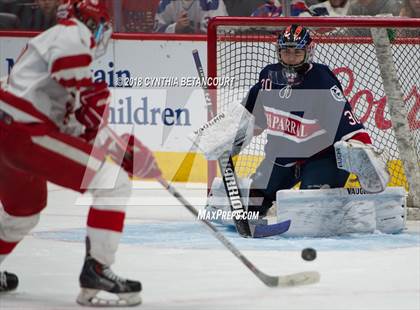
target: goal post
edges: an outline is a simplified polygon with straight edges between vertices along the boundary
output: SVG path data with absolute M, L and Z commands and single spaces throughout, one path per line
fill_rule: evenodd
M 241 102 L 249 90 L 258 80 L 258 74 L 266 65 L 278 62 L 276 47 L 276 39 L 281 30 L 291 24 L 299 24 L 309 28 L 314 42 L 314 50 L 313 61 L 328 65 L 340 81 L 355 114 L 365 126 L 372 138 L 374 149 L 380 153 L 391 174 L 391 179 L 388 186 L 404 186 L 409 193 L 410 213 L 411 218 L 420 218 L 420 66 L 420 19 L 385 17 L 333 17 L 301 18 L 292 17 L 274 18 L 217 17 L 209 21 L 208 34 L 208 75 L 213 78 L 220 77 L 234 79 L 234 86 L 228 87 L 215 85 L 209 85 L 214 110 L 221 111 L 231 102 Z M 242 151 L 236 160 L 236 170 L 239 176 L 250 176 L 264 156 L 265 135 L 254 138 L 250 145 Z M 215 166 L 210 164 L 208 173 L 210 180 L 216 175 Z M 354 178 L 350 178 L 348 185 L 355 186 Z

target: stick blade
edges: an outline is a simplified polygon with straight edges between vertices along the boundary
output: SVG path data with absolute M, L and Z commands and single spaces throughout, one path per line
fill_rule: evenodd
M 313 271 L 304 271 L 306 272 L 302 272 L 278 277 L 278 282 L 276 286 L 281 287 L 290 287 L 304 285 L 308 285 L 312 284 L 317 283 L 320 281 L 320 276 L 319 272 Z
M 278 235 L 287 232 L 290 226 L 291 222 L 292 221 L 289 220 L 281 222 L 275 224 L 267 225 L 250 225 L 251 227 L 252 237 L 255 238 L 261 238 Z

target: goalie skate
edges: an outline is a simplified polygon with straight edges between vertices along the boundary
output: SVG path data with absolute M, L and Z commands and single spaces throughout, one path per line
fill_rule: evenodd
M 115 275 L 111 269 L 88 256 L 85 261 L 79 280 L 80 281 L 81 291 L 77 299 L 77 303 L 84 306 L 107 307 L 115 307 L 134 306 L 141 303 L 141 298 L 139 294 L 141 290 L 141 283 L 137 281 L 128 280 Z M 107 292 L 115 295 L 118 298 L 111 299 L 100 297 L 97 295 L 102 292 Z
M 378 193 L 384 191 L 388 182 L 390 177 L 385 164 L 373 150 L 371 146 L 355 141 L 349 142 L 339 141 L 334 144 L 335 152 L 336 153 L 337 167 L 347 171 L 356 175 L 362 188 L 367 192 L 372 193 Z
M 16 289 L 18 285 L 18 279 L 16 275 L 12 273 L 10 273 L 3 271 L 5 272 L 0 272 L 0 293 L 12 291 Z

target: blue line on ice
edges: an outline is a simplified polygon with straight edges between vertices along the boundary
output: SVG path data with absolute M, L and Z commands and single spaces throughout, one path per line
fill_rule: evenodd
M 238 236 L 233 227 L 218 226 L 219 229 L 237 246 L 242 250 L 272 250 L 279 251 L 300 250 L 306 247 L 313 247 L 317 249 L 326 251 L 331 250 L 375 250 L 414 247 L 420 247 L 420 233 L 406 232 L 399 234 L 390 235 L 386 234 L 372 234 L 364 235 L 360 234 L 348 236 L 324 238 L 287 238 L 278 236 L 262 239 L 246 239 Z M 161 222 L 161 223 L 130 225 L 126 225 L 122 239 L 122 244 L 128 244 L 164 248 L 193 249 L 206 249 L 223 247 L 219 241 L 215 239 L 205 227 L 198 223 L 190 222 Z M 37 232 L 32 235 L 39 238 L 77 242 L 83 242 L 85 235 L 85 228 L 77 228 L 58 231 Z

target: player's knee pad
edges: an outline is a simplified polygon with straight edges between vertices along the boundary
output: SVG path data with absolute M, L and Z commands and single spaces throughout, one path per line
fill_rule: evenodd
M 14 216 L 7 213 L 4 209 L 0 207 L 0 239 L 10 242 L 17 242 L 24 238 L 37 224 L 39 222 L 40 214 L 38 213 L 34 215 L 28 216 Z
M 118 210 L 123 211 L 127 202 L 131 195 L 132 185 L 127 173 L 119 166 L 110 162 L 105 162 L 93 179 L 89 186 L 89 190 L 93 196 L 93 205 L 100 206 L 105 209 L 109 206 L 114 210 Z

